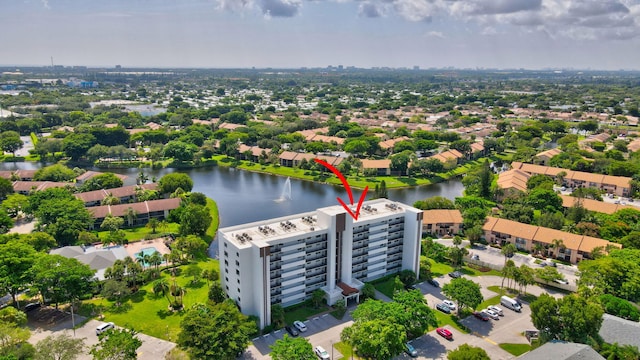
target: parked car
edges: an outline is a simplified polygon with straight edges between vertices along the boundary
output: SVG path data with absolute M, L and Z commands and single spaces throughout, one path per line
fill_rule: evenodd
M 417 357 L 418 355 L 417 350 L 409 343 L 405 343 L 405 352 L 412 357 Z
M 489 305 L 488 308 L 496 313 L 500 316 L 504 316 L 504 312 L 503 312 L 502 308 L 499 307 L 494 305 Z
M 285 329 L 291 336 L 295 336 L 294 337 L 299 335 L 298 331 L 293 327 L 288 325 L 286 327 L 285 325 Z
M 430 279 L 429 281 L 428 279 L 428 283 L 433 286 L 435 287 L 439 287 L 439 283 L 435 280 L 434 279 Z
M 479 311 L 475 311 L 473 314 L 475 317 L 483 321 L 487 321 L 490 319 L 488 314 L 484 313 L 486 312 Z
M 303 322 L 299 321 L 294 321 L 293 325 L 297 330 L 301 332 L 305 332 L 307 331 L 307 327 L 306 326 Z
M 560 284 L 567 285 L 569 284 L 569 281 L 565 279 L 555 279 L 554 281 Z
M 451 278 L 458 278 L 462 277 L 462 273 L 458 271 L 454 271 L 448 274 Z
M 110 329 L 113 329 L 115 325 L 114 324 L 113 322 L 107 322 L 109 323 L 104 323 L 100 325 L 96 328 L 96 335 L 99 335 L 106 331 Z
M 456 308 L 456 304 L 453 301 L 449 300 L 444 300 L 443 303 L 453 311 L 455 311 L 457 307 Z
M 479 255 L 475 254 L 470 257 L 474 260 L 479 260 Z
M 522 308 L 522 304 L 518 301 L 512 298 L 506 296 L 502 296 L 501 299 L 500 304 L 512 310 L 517 312 L 521 312 Z
M 499 316 L 498 313 L 494 312 L 494 311 L 487 308 L 488 309 L 483 310 L 491 319 L 495 320 L 499 320 Z
M 324 360 L 329 360 L 330 358 L 330 356 L 326 350 L 321 346 L 316 346 L 314 350 L 315 354 L 321 359 Z
M 41 303 L 38 302 L 34 303 L 30 303 L 23 307 L 24 312 L 28 312 L 32 311 L 41 307 Z
M 418 289 L 416 285 L 412 284 L 413 285 L 407 285 L 406 284 L 405 289 L 409 291 L 411 290 L 415 290 Z
M 437 328 L 436 330 L 437 334 L 441 335 L 443 337 L 448 340 L 452 340 L 452 332 L 449 330 L 445 328 Z
M 451 309 L 445 304 L 443 303 L 439 303 L 436 305 L 436 309 L 443 312 L 447 314 L 449 314 L 451 313 Z

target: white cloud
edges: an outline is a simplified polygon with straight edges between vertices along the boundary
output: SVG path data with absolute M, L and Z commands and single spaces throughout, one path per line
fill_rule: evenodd
M 437 38 L 444 39 L 445 37 L 445 36 L 442 32 L 436 31 L 430 31 L 425 34 L 425 37 L 432 38 Z
M 439 18 L 451 18 L 462 23 L 475 23 L 483 28 L 485 32 L 503 31 L 501 27 L 512 26 L 526 33 L 533 31 L 545 32 L 554 37 L 559 36 L 574 39 L 628 39 L 640 35 L 640 5 L 637 0 L 449 0 L 216 0 L 220 9 L 230 11 L 258 11 L 268 17 L 291 17 L 299 15 L 304 2 L 332 2 L 336 7 L 349 2 L 358 4 L 358 16 L 372 18 L 398 16 L 412 22 L 429 21 Z M 606 29 L 606 31 L 597 31 L 593 29 Z

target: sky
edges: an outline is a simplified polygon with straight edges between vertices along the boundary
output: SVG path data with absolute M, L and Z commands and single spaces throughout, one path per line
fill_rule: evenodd
M 342 66 L 370 67 L 475 68 L 543 69 L 548 68 L 564 68 L 601 70 L 640 69 L 640 0 L 0 0 L 0 66 L 50 65 L 52 56 L 55 65 L 65 65 L 182 68 L 196 67 L 207 68 L 284 68 Z

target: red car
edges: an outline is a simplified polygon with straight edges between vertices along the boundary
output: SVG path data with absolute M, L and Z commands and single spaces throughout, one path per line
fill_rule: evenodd
M 445 328 L 438 328 L 437 327 L 436 332 L 443 337 L 448 340 L 452 340 L 452 332 Z
M 474 316 L 479 319 L 484 321 L 488 321 L 490 318 L 488 314 L 482 311 L 477 311 L 473 313 Z

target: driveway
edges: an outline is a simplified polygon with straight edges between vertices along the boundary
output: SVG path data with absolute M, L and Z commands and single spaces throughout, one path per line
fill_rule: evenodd
M 140 333 L 136 335 L 142 342 L 142 346 L 137 350 L 139 360 L 151 360 L 164 359 L 166 354 L 177 345 L 176 344 Z M 52 325 L 39 323 L 29 322 L 29 326 L 33 332 L 29 340 L 30 344 L 34 344 L 50 335 L 55 335 L 63 333 L 74 336 L 70 318 L 66 321 Z M 95 332 L 96 327 L 103 323 L 96 320 L 90 320 L 81 327 L 75 330 L 75 338 L 84 338 L 85 349 L 86 353 L 82 355 L 77 359 L 84 360 L 89 360 L 94 359 L 89 355 L 90 347 L 98 343 L 98 338 Z M 85 320 L 82 316 L 75 315 L 75 324 L 80 323 Z

